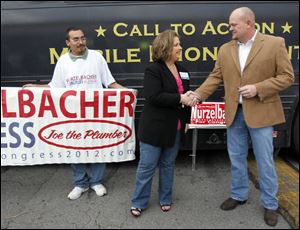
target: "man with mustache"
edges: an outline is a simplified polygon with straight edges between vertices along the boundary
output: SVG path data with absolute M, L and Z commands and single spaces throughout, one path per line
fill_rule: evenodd
M 82 28 L 71 27 L 66 30 L 66 44 L 69 48 L 69 52 L 60 57 L 55 67 L 53 78 L 49 84 L 27 84 L 22 87 L 40 87 L 63 88 L 102 89 L 103 87 L 108 88 L 125 88 L 116 82 L 112 75 L 104 58 L 98 51 L 87 49 L 86 38 Z M 104 163 L 93 163 L 89 164 L 71 164 L 73 175 L 73 182 L 75 186 L 73 190 L 69 193 L 68 198 L 72 200 L 78 199 L 82 194 L 90 188 L 94 190 L 98 196 L 102 196 L 107 193 L 106 189 L 102 184 L 102 180 L 105 172 L 106 164 Z

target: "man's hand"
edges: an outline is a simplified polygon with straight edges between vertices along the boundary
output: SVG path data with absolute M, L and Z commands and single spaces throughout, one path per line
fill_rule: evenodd
M 47 84 L 33 84 L 29 83 L 31 84 L 26 84 L 22 86 L 22 88 L 35 87 L 49 88 L 50 86 Z
M 256 96 L 257 94 L 257 90 L 255 85 L 246 85 L 244 86 L 239 88 L 239 92 L 243 97 L 247 98 L 251 98 Z
M 35 87 L 34 84 L 26 84 L 22 86 L 22 88 Z
M 192 91 L 187 91 L 186 93 L 181 95 L 181 103 L 184 105 L 193 107 L 191 106 L 193 106 L 200 102 L 201 100 L 200 96 L 196 93 Z
M 137 98 L 138 92 L 138 90 L 134 89 L 133 88 L 133 93 L 136 98 Z

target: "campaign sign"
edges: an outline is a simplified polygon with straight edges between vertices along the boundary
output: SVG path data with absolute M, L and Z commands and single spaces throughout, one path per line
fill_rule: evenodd
M 135 160 L 135 141 L 134 114 L 136 102 L 136 98 L 132 90 L 128 89 L 106 89 L 100 90 L 94 89 L 84 90 L 80 89 L 20 88 L 1 88 L 1 166 L 12 165 L 32 165 L 39 164 L 72 163 L 116 162 Z
M 195 128 L 199 127 L 208 128 L 224 128 L 226 127 L 225 118 L 225 103 L 209 102 L 203 102 L 192 107 L 191 119 L 190 128 Z

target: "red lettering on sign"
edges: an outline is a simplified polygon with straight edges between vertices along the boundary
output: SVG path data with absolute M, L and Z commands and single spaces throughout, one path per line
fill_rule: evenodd
M 100 149 L 107 148 L 119 145 L 125 142 L 131 137 L 133 133 L 130 127 L 122 123 L 112 121 L 100 120 L 88 120 L 74 120 L 62 121 L 46 125 L 46 126 L 39 130 L 38 136 L 41 140 L 48 144 L 61 148 L 82 150 L 95 149 Z M 85 129 L 85 127 L 98 127 L 103 125 L 110 130 L 108 131 L 96 130 L 90 129 Z M 77 130 L 74 131 L 74 127 L 78 127 L 81 132 Z M 76 142 L 70 142 L 70 139 L 76 139 Z M 75 134 L 76 138 L 73 138 Z
M 18 93 L 18 102 L 20 115 L 18 115 L 22 118 L 31 117 L 35 114 L 36 109 L 33 103 L 34 95 L 32 91 L 28 90 L 20 90 Z M 29 107 L 29 111 L 27 112 L 25 112 L 25 106 Z M 28 97 L 27 101 L 24 97 L 24 95 L 27 95 Z
M 38 117 L 44 117 L 44 113 L 46 109 L 47 110 L 51 111 L 52 115 L 52 117 L 58 117 L 55 107 L 54 102 L 52 98 L 50 90 L 44 90 L 42 96 L 41 100 L 41 104 L 39 112 Z M 50 105 L 46 106 L 46 98 L 49 104 Z
M 128 110 L 129 116 L 132 117 L 134 112 L 133 108 L 133 104 L 134 100 L 135 100 L 134 95 L 132 92 L 128 91 L 121 91 L 121 96 L 120 107 L 119 114 L 120 112 L 120 117 L 124 117 L 125 109 L 126 107 Z M 129 101 L 127 102 L 125 102 L 126 95 L 127 96 L 129 96 Z
M 115 117 L 118 115 L 114 112 L 109 112 L 109 108 L 113 106 L 116 106 L 116 101 L 109 101 L 109 97 L 112 96 L 116 96 L 116 91 L 104 91 L 103 94 L 103 117 Z
M 72 96 L 76 96 L 77 92 L 73 90 L 69 90 L 71 91 L 64 92 L 61 97 L 60 100 L 60 108 L 63 115 L 68 118 L 75 118 L 77 117 L 76 113 L 69 113 L 71 112 L 67 111 L 66 106 L 65 107 L 67 97 Z
M 99 117 L 99 98 L 98 91 L 94 91 L 94 101 L 91 101 L 87 102 L 86 99 L 86 93 L 85 91 L 81 91 L 80 93 L 80 97 L 81 113 L 81 118 L 86 118 L 86 107 L 93 107 L 94 109 L 94 113 L 93 117 Z
M 8 112 L 7 107 L 7 103 L 6 90 L 1 90 L 1 104 L 2 108 L 3 118 L 9 118 L 16 117 L 16 112 Z
M 13 101 L 7 98 L 7 89 L 1 89 L 1 105 L 3 118 L 14 118 L 16 117 L 25 118 L 37 116 L 38 117 L 45 117 L 46 114 L 50 117 L 57 118 L 61 112 L 62 115 L 68 118 L 85 118 L 90 117 L 97 118 L 101 117 L 106 118 L 124 117 L 126 115 L 133 117 L 134 115 L 134 105 L 135 97 L 132 91 L 112 91 L 99 91 L 95 90 L 91 98 L 86 91 L 80 91 L 79 96 L 76 90 L 69 90 L 63 93 L 58 97 L 53 97 L 53 92 L 49 89 L 41 91 L 41 94 L 35 94 L 33 90 L 23 89 L 17 91 L 17 97 L 13 97 Z M 71 104 L 68 103 L 71 96 L 75 97 L 75 101 L 73 104 L 73 98 Z M 10 107 L 16 106 L 17 111 L 12 111 Z M 55 104 L 58 99 L 59 101 L 59 105 Z M 8 104 L 9 101 L 14 103 Z M 72 105 L 79 105 L 77 106 L 70 106 Z M 80 103 L 77 103 L 79 99 Z M 39 114 L 36 114 L 37 110 Z

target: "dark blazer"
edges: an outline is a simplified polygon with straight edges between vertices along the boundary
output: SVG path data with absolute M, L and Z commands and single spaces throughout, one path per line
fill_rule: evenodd
M 145 143 L 164 148 L 172 147 L 175 143 L 175 140 L 179 118 L 181 122 L 181 133 L 184 134 L 185 125 L 190 121 L 190 108 L 185 106 L 184 109 L 180 103 L 180 96 L 175 78 L 174 77 L 164 62 L 155 62 L 146 68 L 144 78 L 144 96 L 146 100 L 140 120 L 138 132 L 139 140 Z M 183 84 L 184 92 L 189 91 L 189 76 L 187 70 L 180 65 L 176 64 L 178 72 L 181 76 L 181 79 Z M 180 72 L 184 72 L 186 74 L 180 74 Z

